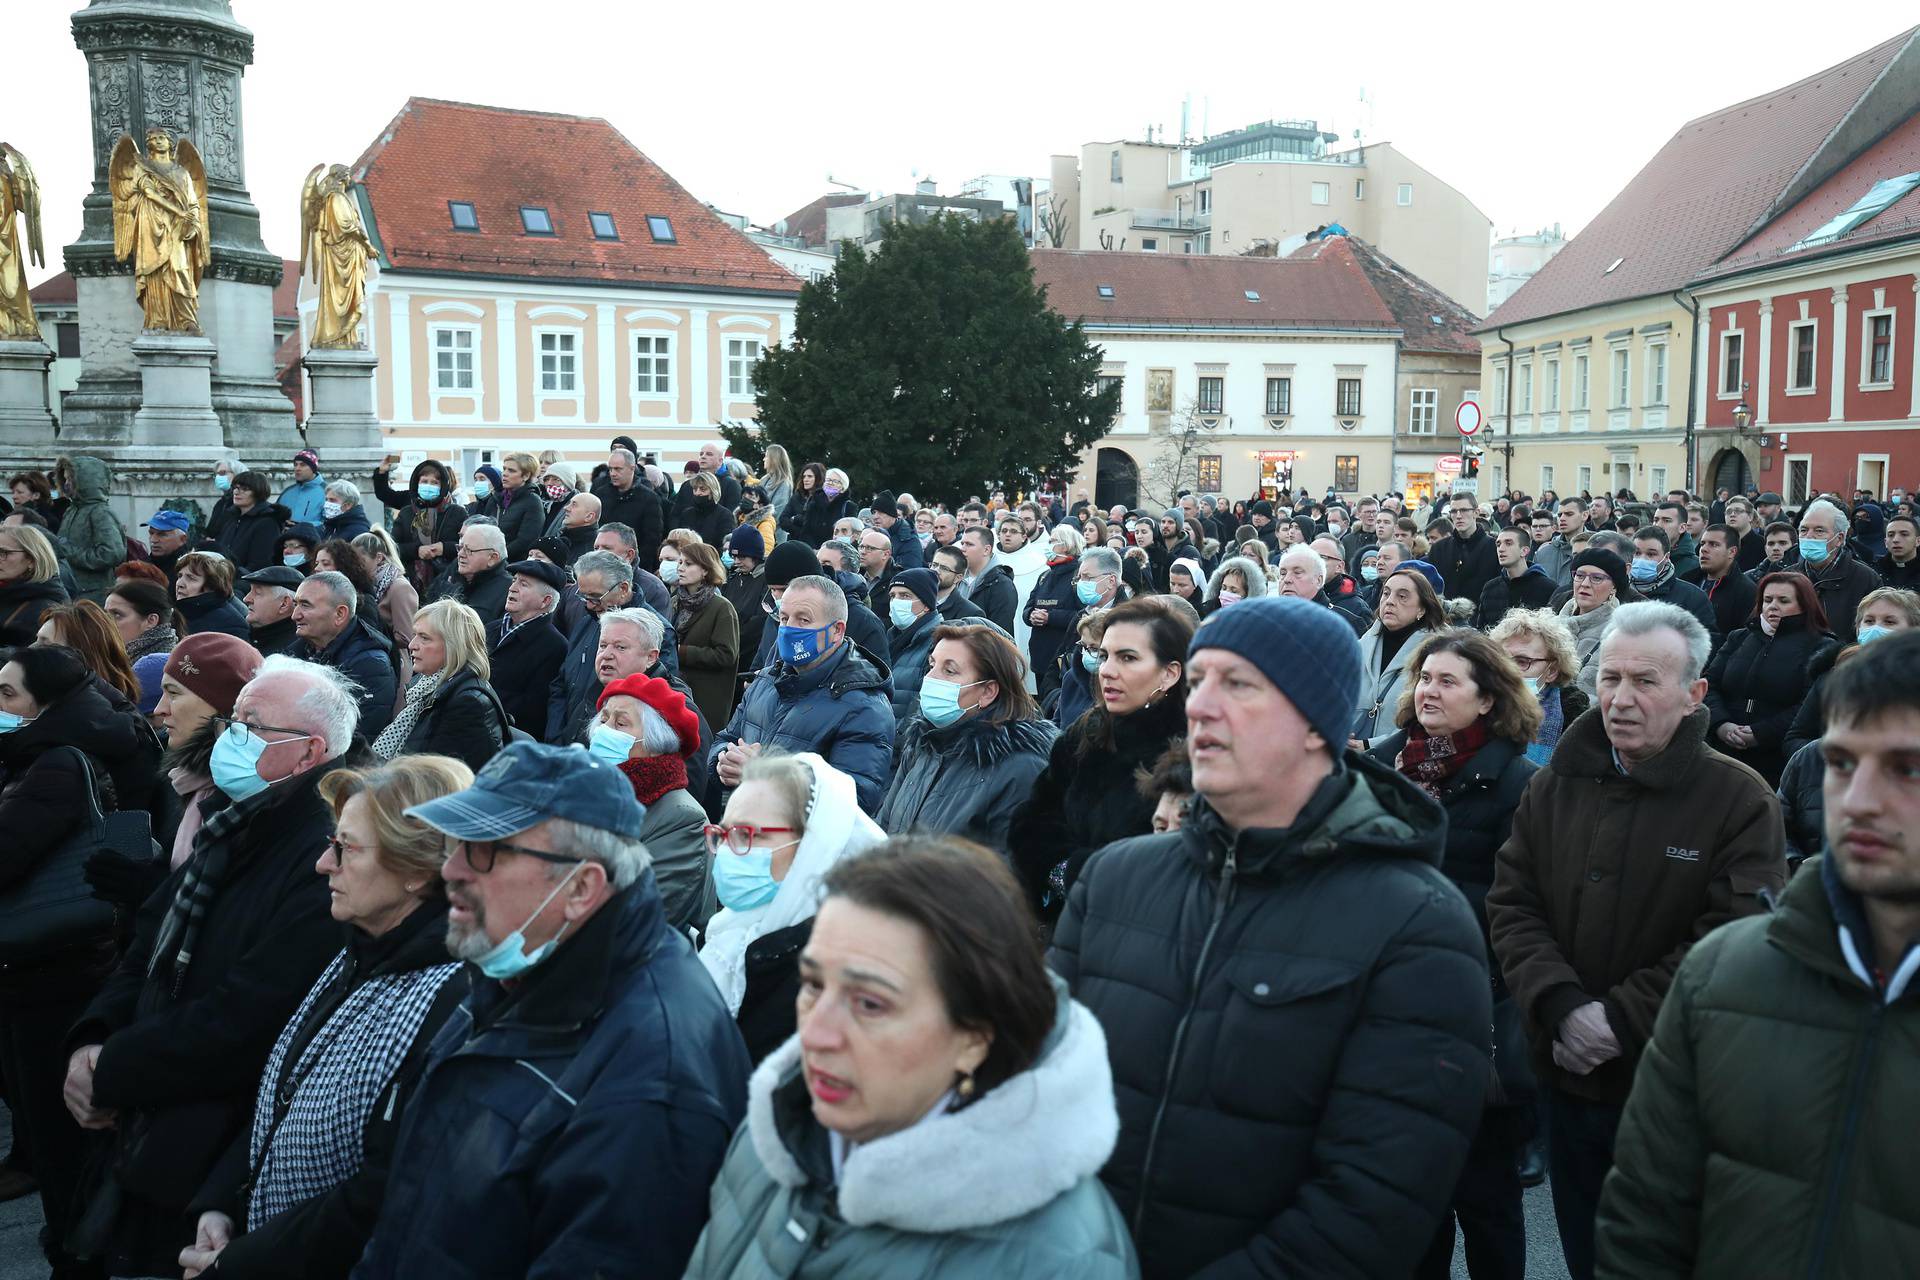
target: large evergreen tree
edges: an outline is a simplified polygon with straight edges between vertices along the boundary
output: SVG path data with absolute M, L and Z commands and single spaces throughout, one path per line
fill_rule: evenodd
M 885 488 L 953 502 L 996 485 L 1031 490 L 1039 478 L 1073 469 L 1083 448 L 1106 433 L 1118 409 L 1118 390 L 1095 391 L 1102 353 L 1087 342 L 1079 322 L 1069 323 L 1047 306 L 1013 219 L 973 220 L 944 215 L 921 225 L 892 225 L 875 253 L 848 243 L 831 274 L 802 288 L 792 341 L 769 349 L 756 367 L 758 424 L 722 428 L 735 452 L 755 461 L 768 440 L 785 445 L 796 467 L 814 459 L 848 471 L 856 499 Z

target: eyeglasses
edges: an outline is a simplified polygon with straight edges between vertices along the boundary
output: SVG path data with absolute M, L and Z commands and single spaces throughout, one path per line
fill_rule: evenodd
M 1509 654 L 1518 668 L 1523 674 L 1531 671 L 1549 661 L 1548 657 L 1534 657 L 1529 655 L 1515 654 Z
M 491 873 L 496 863 L 498 852 L 507 851 L 556 865 L 575 865 L 585 862 L 585 858 L 562 855 L 501 841 L 486 841 L 480 842 L 456 841 L 449 846 L 445 861 L 450 861 L 462 849 L 468 864 L 476 874 L 485 875 Z
M 753 824 L 744 823 L 725 826 L 708 824 L 703 829 L 707 848 L 710 854 L 717 855 L 723 847 L 734 854 L 743 855 L 750 851 L 757 836 L 770 835 L 799 834 L 795 828 L 772 826 L 757 826 Z
M 251 738 L 267 733 L 278 733 L 292 735 L 287 741 L 315 736 L 305 731 L 291 728 L 266 725 L 252 725 L 240 720 L 216 715 L 210 717 L 211 722 L 222 726 L 222 732 L 232 729 L 239 730 L 237 740 L 243 744 Z M 271 745 L 271 741 L 263 738 L 262 741 Z
M 588 593 L 582 592 L 578 594 L 582 601 L 590 605 L 597 605 L 605 601 L 610 597 L 620 593 L 621 588 L 616 588 L 612 590 L 596 593 Z
M 343 868 L 347 853 L 359 854 L 371 851 L 371 846 L 359 846 L 343 840 L 336 835 L 328 838 L 325 842 L 323 852 L 323 861 L 330 858 L 336 868 Z
M 1572 581 L 1576 584 L 1592 586 L 1610 582 L 1609 576 L 1603 573 L 1591 572 L 1579 572 L 1572 575 Z

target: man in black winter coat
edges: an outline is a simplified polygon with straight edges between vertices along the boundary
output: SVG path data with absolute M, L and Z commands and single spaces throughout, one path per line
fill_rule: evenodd
M 327 881 L 312 870 L 317 851 L 332 832 L 331 813 L 315 792 L 319 780 L 341 764 L 355 734 L 358 706 L 332 672 L 283 657 L 270 657 L 234 703 L 235 728 L 215 748 L 213 774 L 222 794 L 207 807 L 190 856 L 139 909 L 133 941 L 113 975 L 68 1037 L 67 1106 L 82 1127 L 111 1131 L 113 1188 L 97 1188 L 101 1209 L 118 1199 L 95 1241 L 113 1275 L 178 1274 L 177 1255 L 195 1236 L 189 1205 L 217 1158 L 250 1124 L 259 1076 L 281 1030 L 340 946 L 339 925 L 330 917 Z
M 1799 567 L 1812 581 L 1828 619 L 1830 632 L 1847 645 L 1855 640 L 1855 620 L 1859 605 L 1866 595 L 1883 585 L 1878 576 L 1864 563 L 1856 559 L 1847 544 L 1849 525 L 1847 516 L 1831 502 L 1816 499 L 1803 510 L 1798 529 L 1803 561 Z M 1815 558 L 1805 554 L 1817 541 L 1825 547 Z
M 508 566 L 512 576 L 503 615 L 488 622 L 486 631 L 492 683 L 514 726 L 538 738 L 546 731 L 550 686 L 566 654 L 567 644 L 552 619 L 565 580 L 561 570 L 546 561 L 521 561 Z
M 396 647 L 356 615 L 357 595 L 350 581 L 337 572 L 321 572 L 305 580 L 295 592 L 293 618 L 298 639 L 288 651 L 289 656 L 340 671 L 359 687 L 359 728 L 371 742 L 393 718 L 400 667 Z
M 1451 536 L 1434 544 L 1428 558 L 1441 573 L 1447 598 L 1463 598 L 1477 603 L 1486 585 L 1501 573 L 1491 536 L 1479 527 L 1477 506 L 1472 495 L 1460 494 L 1450 498 Z
M 635 533 L 637 556 L 641 565 L 651 566 L 657 563 L 659 544 L 664 533 L 662 506 L 656 494 L 640 475 L 634 455 L 625 448 L 616 448 L 610 453 L 605 476 L 591 487 L 590 492 L 600 500 L 601 508 L 597 523 L 619 523 L 630 527 Z
M 956 544 L 966 557 L 966 572 L 962 580 L 969 600 L 989 620 L 1008 634 L 1013 636 L 1019 595 L 1011 569 L 1006 565 L 994 563 L 994 546 L 991 532 L 984 528 L 973 528 L 962 532 Z
M 505 565 L 506 542 L 503 532 L 496 524 L 471 524 L 461 531 L 454 563 L 430 584 L 425 603 L 450 598 L 465 603 L 478 614 L 483 624 L 490 624 L 502 615 L 512 577 Z
M 1343 749 L 1361 684 L 1360 646 L 1349 627 L 1329 610 L 1302 600 L 1260 597 L 1217 612 L 1196 633 L 1186 658 L 1188 740 L 1197 795 L 1180 832 L 1122 840 L 1094 854 L 1073 887 L 1048 960 L 1104 1027 L 1112 1066 L 1121 1134 L 1101 1178 L 1131 1225 L 1143 1275 L 1407 1276 L 1426 1249 L 1466 1157 L 1490 1081 L 1490 985 L 1482 934 L 1466 901 L 1440 870 L 1445 817 L 1437 802 L 1395 771 Z
M 1886 519 L 1884 536 L 1887 554 L 1878 559 L 1874 567 L 1884 585 L 1909 590 L 1920 590 L 1920 545 L 1916 545 L 1920 525 L 1910 516 L 1893 516 Z
M 1493 538 L 1500 573 L 1484 587 L 1478 599 L 1474 625 L 1483 630 L 1489 630 L 1514 608 L 1537 609 L 1547 607 L 1555 589 L 1554 581 L 1541 569 L 1529 563 L 1530 531 L 1516 527 L 1502 530 Z
M 1700 538 L 1698 550 L 1702 572 L 1699 586 L 1714 613 L 1713 633 L 1723 637 L 1745 625 L 1752 615 L 1757 593 L 1756 584 L 1739 570 L 1740 536 L 1726 524 L 1709 525 Z

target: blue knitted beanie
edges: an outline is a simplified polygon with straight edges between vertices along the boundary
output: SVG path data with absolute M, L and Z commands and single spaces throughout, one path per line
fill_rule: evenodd
M 1224 648 L 1256 666 L 1289 700 L 1336 752 L 1343 750 L 1357 715 L 1361 674 L 1360 648 L 1350 626 L 1337 612 L 1321 604 L 1291 597 L 1258 597 L 1221 608 L 1199 626 L 1189 646 L 1189 659 L 1205 648 Z

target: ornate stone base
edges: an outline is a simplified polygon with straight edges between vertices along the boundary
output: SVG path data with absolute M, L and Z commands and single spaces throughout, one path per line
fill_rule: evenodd
M 362 348 L 327 348 L 310 350 L 302 362 L 309 376 L 310 404 L 304 428 L 307 444 L 321 454 L 327 475 L 353 478 L 370 497 L 371 473 L 386 453 L 383 433 L 375 408 L 375 373 L 378 362 L 374 353 Z
M 56 457 L 86 454 L 102 459 L 110 470 L 109 505 L 131 536 L 146 541 L 144 522 L 165 505 L 207 518 L 219 496 L 212 482 L 214 465 L 227 453 L 222 446 L 118 446 L 111 448 L 93 448 L 51 439 L 51 432 L 39 447 L 12 436 L 0 441 L 0 476 L 26 470 L 49 471 Z
M 53 358 L 52 352 L 44 342 L 37 340 L 0 340 L 0 434 L 6 438 L 27 441 L 38 439 L 52 443 L 53 419 L 47 405 L 46 372 Z
M 141 406 L 132 418 L 131 445 L 136 446 L 193 446 L 217 450 L 225 445 L 221 422 L 212 405 L 212 368 L 217 348 L 202 335 L 147 332 L 132 343 L 141 373 Z

